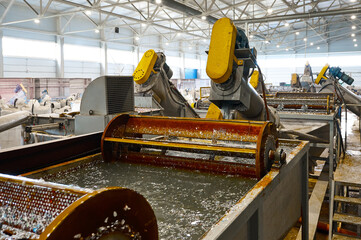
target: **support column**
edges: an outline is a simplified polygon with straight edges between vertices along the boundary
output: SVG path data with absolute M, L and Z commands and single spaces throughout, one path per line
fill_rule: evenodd
M 56 39 L 57 48 L 56 61 L 56 76 L 59 78 L 64 78 L 64 37 L 62 36 L 57 36 Z
M 249 37 L 249 33 L 248 22 L 246 22 L 245 25 L 245 33 L 247 37 Z
M 64 37 L 61 30 L 61 19 L 59 16 L 56 20 L 57 28 L 57 35 L 55 40 L 56 42 L 56 76 L 59 78 L 64 78 Z
M 107 43 L 102 41 L 100 44 L 101 50 L 101 70 L 100 72 L 102 76 L 107 75 L 108 73 L 108 64 L 107 47 Z
M 181 57 L 181 64 L 180 75 L 180 79 L 184 79 L 185 77 L 185 55 L 183 51 L 182 42 L 180 42 L 179 45 L 179 50 L 180 48 L 179 55 L 180 59 Z
M 4 76 L 4 64 L 3 49 L 2 38 L 3 40 L 3 32 L 4 31 L 0 30 L 0 77 L 3 78 Z

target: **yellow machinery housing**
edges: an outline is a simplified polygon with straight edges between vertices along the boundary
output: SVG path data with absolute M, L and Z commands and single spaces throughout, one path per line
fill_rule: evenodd
M 215 23 L 213 27 L 211 41 L 210 43 L 206 69 L 207 74 L 214 82 L 219 83 L 223 83 L 227 81 L 231 75 L 233 68 L 233 61 L 235 58 L 234 53 L 237 31 L 230 19 L 226 18 L 222 18 Z
M 157 59 L 157 55 L 153 49 L 149 49 L 151 50 L 146 51 L 143 56 L 141 60 L 138 65 L 133 74 L 133 78 L 136 83 L 138 84 L 142 84 L 146 82 L 149 78 L 151 73 L 156 71 L 153 70 L 153 69 Z

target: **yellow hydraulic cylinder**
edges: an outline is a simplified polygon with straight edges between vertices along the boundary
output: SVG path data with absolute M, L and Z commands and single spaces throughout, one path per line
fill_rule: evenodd
M 221 111 L 215 104 L 211 103 L 209 107 L 206 115 L 206 119 L 210 119 L 221 120 L 223 119 L 223 116 Z
M 133 78 L 136 83 L 138 84 L 142 84 L 146 82 L 150 76 L 151 72 L 154 71 L 153 68 L 155 64 L 157 59 L 157 55 L 153 49 L 149 49 L 151 50 L 146 51 L 143 56 L 141 60 L 138 65 L 133 74 Z
M 237 32 L 236 28 L 231 20 L 227 18 L 220 18 L 214 25 L 212 31 L 211 39 L 208 56 L 206 70 L 208 76 L 216 83 L 223 83 L 227 81 L 231 75 L 233 66 L 234 54 Z
M 251 76 L 250 83 L 255 90 L 258 86 L 259 80 L 259 72 L 256 70 L 254 70 L 253 74 Z

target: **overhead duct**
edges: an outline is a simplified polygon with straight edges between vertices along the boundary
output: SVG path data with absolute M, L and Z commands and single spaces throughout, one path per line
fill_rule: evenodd
M 188 16 L 192 16 L 203 15 L 203 12 L 196 10 L 190 7 L 178 2 L 174 0 L 163 0 L 162 3 L 162 5 L 181 12 L 187 15 Z M 209 16 L 205 16 L 208 23 L 213 25 L 218 19 L 214 17 L 207 15 Z M 254 35 L 257 37 L 263 40 L 265 40 L 265 38 L 261 36 L 257 35 Z
M 163 0 L 162 3 L 162 5 L 166 6 L 173 9 L 184 13 L 188 16 L 204 15 L 203 14 L 203 12 L 196 10 L 190 7 L 178 2 L 174 0 Z M 206 16 L 206 20 L 211 24 L 214 24 L 218 19 L 211 16 Z

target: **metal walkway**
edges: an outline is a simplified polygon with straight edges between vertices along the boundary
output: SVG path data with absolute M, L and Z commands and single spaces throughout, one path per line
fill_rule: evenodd
M 334 174 L 334 182 L 335 190 L 334 203 L 333 215 L 332 239 L 361 239 L 361 154 L 360 133 L 355 131 L 349 131 L 348 138 L 348 148 L 347 153 L 344 159 L 342 159 L 338 165 Z M 337 233 L 340 228 L 350 229 L 352 230 L 341 233 Z

